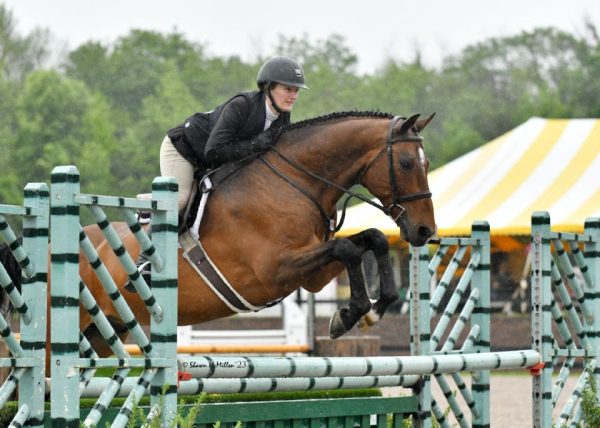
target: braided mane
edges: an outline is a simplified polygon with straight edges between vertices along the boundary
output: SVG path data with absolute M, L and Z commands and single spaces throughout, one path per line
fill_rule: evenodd
M 338 119 L 357 117 L 355 118 L 393 118 L 394 114 L 376 111 L 344 111 L 342 112 L 334 112 L 329 114 L 308 119 L 287 125 L 281 129 L 284 132 L 307 127 L 314 125 L 322 124 L 326 122 Z

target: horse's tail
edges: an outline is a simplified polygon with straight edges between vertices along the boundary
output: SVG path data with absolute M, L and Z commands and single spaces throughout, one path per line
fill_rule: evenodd
M 6 244 L 0 244 L 0 262 L 8 274 L 12 283 L 19 292 L 21 292 L 21 285 L 22 281 L 21 276 L 21 267 L 13 255 L 8 245 Z M 6 315 L 13 312 L 14 308 L 11 303 L 7 293 L 5 292 L 4 287 L 0 287 L 0 313 Z M 21 243 L 23 238 L 18 238 Z

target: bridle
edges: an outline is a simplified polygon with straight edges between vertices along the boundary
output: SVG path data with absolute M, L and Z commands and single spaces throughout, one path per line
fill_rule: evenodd
M 405 118 L 396 115 L 391 121 L 389 126 L 386 145 L 364 168 L 360 174 L 357 181 L 360 183 L 365 175 L 379 157 L 385 152 L 387 155 L 389 180 L 392 191 L 392 202 L 387 208 L 380 205 L 376 207 L 381 210 L 395 222 L 403 215 L 406 209 L 400 204 L 420 199 L 430 198 L 432 195 L 430 191 L 418 192 L 411 193 L 403 196 L 400 193 L 396 177 L 394 173 L 394 159 L 392 147 L 394 143 L 402 143 L 409 142 L 422 143 L 423 138 L 417 134 L 411 136 L 407 135 L 401 135 L 395 138 L 392 137 L 394 126 L 401 120 L 405 120 Z M 401 211 L 395 216 L 392 215 L 392 209 L 397 208 Z
M 392 200 L 390 205 L 386 207 L 379 203 L 373 201 L 366 196 L 352 191 L 308 170 L 301 165 L 284 155 L 273 146 L 270 147 L 278 156 L 295 169 L 327 185 L 335 188 L 348 195 L 344 203 L 341 218 L 337 226 L 334 218 L 330 218 L 318 200 L 270 162 L 262 155 L 258 158 L 274 172 L 312 201 L 319 211 L 328 231 L 325 235 L 325 240 L 329 239 L 329 232 L 336 232 L 340 230 L 344 222 L 346 209 L 348 202 L 351 198 L 356 198 L 371 205 L 380 210 L 397 223 L 406 210 L 401 204 L 420 199 L 430 198 L 432 194 L 428 191 L 411 193 L 407 195 L 401 195 L 399 189 L 396 177 L 394 173 L 394 159 L 392 147 L 396 143 L 421 143 L 424 139 L 417 134 L 412 136 L 406 135 L 401 135 L 395 138 L 392 137 L 394 127 L 401 120 L 407 119 L 396 115 L 390 122 L 387 135 L 386 146 L 363 168 L 358 177 L 357 183 L 359 183 L 375 162 L 385 152 L 387 156 L 390 186 L 392 190 Z M 391 211 L 396 208 L 401 211 L 394 216 Z

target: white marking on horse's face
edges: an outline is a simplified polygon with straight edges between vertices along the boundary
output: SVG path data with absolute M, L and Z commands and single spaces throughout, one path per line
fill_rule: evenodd
M 426 166 L 426 159 L 424 151 L 422 147 L 420 147 L 419 146 L 418 151 L 419 162 L 422 168 L 425 168 Z

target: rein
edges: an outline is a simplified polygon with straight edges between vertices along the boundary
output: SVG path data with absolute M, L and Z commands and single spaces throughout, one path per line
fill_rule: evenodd
M 400 142 L 422 142 L 423 138 L 418 135 L 392 138 L 393 128 L 402 117 L 396 116 L 391 120 L 388 130 L 386 145 L 366 166 L 360 174 L 357 181 L 360 182 L 364 176 L 374 163 L 384 152 L 387 154 L 390 185 L 392 189 L 392 203 L 387 207 L 373 201 L 366 196 L 352 191 L 308 170 L 301 165 L 284 155 L 273 146 L 270 147 L 278 156 L 295 169 L 327 185 L 335 188 L 348 195 L 344 203 L 340 222 L 335 227 L 335 218 L 330 218 L 327 214 L 319 201 L 306 190 L 296 183 L 261 155 L 259 159 L 278 175 L 308 198 L 317 208 L 329 232 L 336 232 L 340 230 L 344 222 L 347 205 L 351 198 L 356 198 L 371 205 L 380 210 L 396 223 L 406 210 L 401 204 L 407 202 L 431 197 L 431 192 L 417 192 L 401 196 L 393 168 L 393 157 L 392 144 Z M 395 208 L 400 209 L 399 215 L 393 216 L 391 212 Z M 329 233 L 325 233 L 325 241 L 329 240 Z

